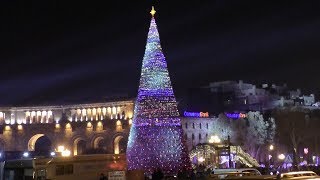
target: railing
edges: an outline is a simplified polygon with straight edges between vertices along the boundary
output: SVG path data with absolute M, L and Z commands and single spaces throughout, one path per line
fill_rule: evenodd
M 258 167 L 259 165 L 259 164 L 256 159 L 255 159 L 250 155 L 248 153 L 244 152 L 240 146 L 230 146 L 230 150 L 232 154 L 236 154 L 235 155 L 236 160 L 238 160 L 242 163 L 250 167 Z

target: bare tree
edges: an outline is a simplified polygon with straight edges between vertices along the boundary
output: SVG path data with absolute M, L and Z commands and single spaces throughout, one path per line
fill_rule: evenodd
M 288 108 L 275 110 L 273 113 L 276 121 L 276 135 L 280 143 L 288 146 L 288 149 L 292 150 L 293 156 L 293 163 L 294 167 L 297 167 L 299 161 L 298 154 L 300 146 L 304 141 L 313 137 L 315 133 L 314 128 L 314 122 L 310 118 L 310 111 L 305 109 L 298 108 Z

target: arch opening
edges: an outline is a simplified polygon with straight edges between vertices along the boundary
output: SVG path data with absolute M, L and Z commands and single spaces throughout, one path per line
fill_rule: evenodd
M 50 139 L 46 136 L 43 136 L 39 137 L 35 143 L 34 155 L 37 156 L 49 156 L 52 150 L 53 150 L 52 147 L 52 143 Z
M 86 153 L 89 154 L 105 154 L 107 153 L 107 149 L 106 142 L 105 138 L 100 136 L 101 137 L 96 137 L 93 141 L 93 147 L 86 150 Z
M 92 148 L 97 149 L 105 149 L 106 148 L 105 143 L 105 139 L 102 137 L 97 137 L 94 141 L 94 147 Z
M 33 151 L 33 154 L 36 156 L 48 156 L 52 150 L 52 143 L 51 141 L 46 135 L 42 134 L 37 134 L 33 136 L 32 136 L 28 142 L 28 151 Z
M 127 144 L 127 143 L 125 139 L 122 135 L 117 136 L 114 140 L 114 154 L 121 154 L 126 152 Z
M 82 138 L 79 138 L 75 139 L 75 140 L 73 144 L 74 155 L 78 155 L 85 154 L 86 148 L 86 141 Z
M 35 149 L 35 144 L 38 139 L 43 136 L 45 135 L 43 134 L 37 134 L 33 136 L 32 136 L 28 142 L 28 151 L 34 151 Z

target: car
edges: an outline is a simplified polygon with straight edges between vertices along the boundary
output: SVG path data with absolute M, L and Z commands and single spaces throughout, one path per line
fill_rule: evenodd
M 320 175 L 319 177 L 315 172 L 311 171 L 296 171 L 294 172 L 282 173 L 277 176 L 278 179 L 320 179 Z
M 237 177 L 244 176 L 261 176 L 261 174 L 257 169 L 253 168 L 242 168 L 238 169 L 213 169 L 210 174 L 210 177 L 215 178 L 219 178 L 219 179 L 233 176 Z

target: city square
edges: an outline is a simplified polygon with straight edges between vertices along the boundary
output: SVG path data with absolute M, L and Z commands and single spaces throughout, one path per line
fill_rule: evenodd
M 297 60 L 291 68 L 272 61 L 243 62 L 243 68 L 238 68 L 241 62 L 229 62 L 217 59 L 218 55 L 209 53 L 210 61 L 201 61 L 188 57 L 203 57 L 204 51 L 209 45 L 182 46 L 184 53 L 179 53 L 166 39 L 173 40 L 190 31 L 176 30 L 163 22 L 166 20 L 178 27 L 194 17 L 182 9 L 177 11 L 181 19 L 176 16 L 170 21 L 170 11 L 165 11 L 166 7 L 160 3 L 144 4 L 140 16 L 148 21 L 148 28 L 142 25 L 130 20 L 126 21 L 123 15 L 117 20 L 128 26 L 128 30 L 106 35 L 105 48 L 98 47 L 103 39 L 87 40 L 72 39 L 82 33 L 84 38 L 91 37 L 103 30 L 113 31 L 115 27 L 104 25 L 99 30 L 90 25 L 91 19 L 81 28 L 88 28 L 86 32 L 68 34 L 69 41 L 56 46 L 55 41 L 50 41 L 51 45 L 41 47 L 31 46 L 31 55 L 24 54 L 26 62 L 14 61 L 14 55 L 10 56 L 13 66 L 21 71 L 17 78 L 10 68 L 3 70 L 3 101 L 0 105 L 0 140 L 1 180 L 32 179 L 118 179 L 260 179 L 289 179 L 298 177 L 302 179 L 317 179 L 320 172 L 319 164 L 320 152 L 319 142 L 320 104 L 318 100 L 319 88 L 316 84 L 309 82 L 310 73 L 314 73 L 316 53 L 312 56 L 309 49 L 305 53 L 312 57 L 304 62 Z M 241 60 L 238 56 L 244 53 L 248 53 L 245 44 L 251 41 L 249 36 L 240 41 L 245 35 L 237 36 L 232 34 L 214 49 L 219 49 L 220 45 L 229 41 L 229 37 L 236 36 L 234 42 L 244 43 L 237 55 L 235 48 L 227 48 L 230 52 L 225 54 L 225 58 Z M 76 50 L 75 55 L 61 55 L 61 60 L 49 65 L 38 60 L 32 61 L 38 57 L 51 59 L 60 54 L 69 53 L 71 49 Z M 211 5 L 217 10 L 227 5 L 218 1 L 207 6 L 200 6 L 198 13 L 204 15 L 210 12 L 202 11 Z M 265 41 L 257 40 L 264 46 L 276 47 L 280 41 L 278 35 L 274 40 L 275 44 L 265 37 L 258 36 Z M 139 39 L 133 35 L 125 35 L 126 31 L 138 31 L 146 39 Z M 220 42 L 219 37 L 206 37 L 204 41 L 211 41 Z M 272 3 L 262 10 L 273 13 L 274 7 Z M 292 5 L 303 12 L 312 5 L 307 3 L 302 8 Z M 227 19 L 217 19 L 215 23 L 225 20 L 232 22 L 223 11 L 222 16 Z M 259 52 L 258 47 L 249 47 L 251 54 Z M 272 29 L 271 37 L 279 33 L 281 28 Z M 106 62 L 105 57 L 110 55 L 115 62 Z M 216 73 L 206 66 L 217 65 Z M 295 67 L 300 66 L 308 66 L 309 71 Z M 93 56 L 103 50 L 103 57 Z M 291 8 L 284 7 L 285 12 L 292 13 Z M 258 3 L 249 2 L 254 7 L 260 7 Z M 233 2 L 230 6 L 236 9 L 237 3 Z M 277 64 L 279 69 L 269 72 Z M 275 48 L 268 53 L 275 53 L 279 50 Z M 35 66 L 39 71 L 28 71 Z M 134 49 L 138 49 L 135 55 L 130 55 Z M 199 22 L 204 16 L 200 16 L 194 23 Z M 125 11 L 135 11 L 124 6 Z M 308 13 L 300 18 L 308 19 Z M 304 31 L 312 33 L 307 26 Z M 58 30 L 48 33 L 59 34 Z M 125 44 L 133 38 L 132 44 Z M 91 3 L 93 9 L 99 7 Z M 30 42 L 43 42 L 36 39 Z M 280 13 L 279 17 L 288 18 Z M 180 62 L 188 56 L 186 62 Z M 259 14 L 256 9 L 252 14 Z M 128 61 L 126 56 L 134 59 Z M 243 8 L 251 8 L 243 4 Z M 39 47 L 41 51 L 34 52 Z M 227 68 L 223 63 L 229 63 Z M 162 20 L 162 13 L 166 17 Z M 235 25 L 233 29 L 240 28 Z M 262 52 L 261 59 L 265 56 Z M 258 22 L 257 28 L 261 28 Z

